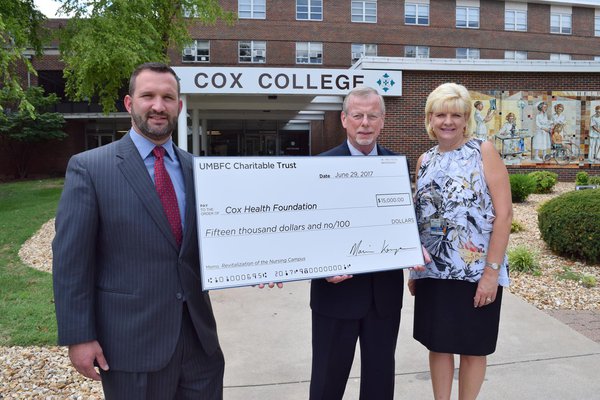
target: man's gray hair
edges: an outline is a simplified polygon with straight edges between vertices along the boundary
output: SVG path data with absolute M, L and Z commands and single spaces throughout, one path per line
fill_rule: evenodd
M 343 104 L 343 108 L 342 110 L 346 115 L 348 111 L 348 104 L 350 96 L 361 97 L 366 97 L 370 95 L 374 95 L 378 97 L 380 102 L 380 108 L 383 114 L 385 114 L 385 105 L 383 97 L 379 94 L 377 90 L 371 87 L 367 86 L 357 86 L 348 93 L 345 98 Z

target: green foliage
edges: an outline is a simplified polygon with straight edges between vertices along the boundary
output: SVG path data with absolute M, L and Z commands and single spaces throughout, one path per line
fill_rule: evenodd
M 557 278 L 563 280 L 571 280 L 579 282 L 586 288 L 590 288 L 595 287 L 597 283 L 596 278 L 592 275 L 588 275 L 574 271 L 568 267 L 563 267 L 563 271 L 556 274 Z
M 217 0 L 115 0 L 108 2 L 104 0 L 65 0 L 60 11 L 72 16 L 60 34 L 60 51 L 66 66 L 64 73 L 66 81 L 66 91 L 69 97 L 77 101 L 98 98 L 103 110 L 107 113 L 115 110 L 115 102 L 119 97 L 119 91 L 125 87 L 132 72 L 139 64 L 150 61 L 169 62 L 168 50 L 181 52 L 182 48 L 192 40 L 187 30 L 192 23 L 199 21 L 206 24 L 214 24 L 221 19 L 231 23 L 234 19 L 234 13 L 223 11 Z M 186 11 L 195 18 L 185 18 Z
M 537 255 L 533 252 L 527 248 L 523 246 L 518 246 L 508 251 L 508 258 L 510 270 L 520 272 L 531 273 L 537 276 L 540 272 L 540 268 L 539 264 L 537 260 Z
M 593 176 L 589 177 L 589 184 L 592 185 L 600 185 L 600 176 Z
M 558 174 L 548 171 L 535 171 L 528 174 L 528 176 L 532 177 L 536 183 L 536 188 L 534 193 L 542 194 L 551 192 L 553 187 L 555 186 L 558 180 Z
M 588 185 L 589 183 L 589 178 L 587 172 L 583 171 L 581 171 L 576 174 L 576 182 L 575 180 L 576 185 Z
M 522 231 L 526 229 L 524 227 L 518 220 L 514 220 L 514 218 L 511 223 L 511 233 L 517 233 Z
M 587 288 L 591 288 L 596 286 L 597 282 L 596 278 L 594 276 L 590 275 L 584 275 L 581 280 L 582 285 Z
M 600 262 L 600 217 L 600 189 L 594 189 L 568 192 L 545 203 L 538 209 L 538 224 L 542 238 L 552 250 L 561 255 L 578 259 L 591 263 L 596 263 Z
M 556 275 L 558 279 L 563 280 L 570 280 L 577 281 L 581 280 L 581 279 L 583 275 L 580 273 L 572 270 L 571 268 L 567 267 L 563 267 L 561 272 L 558 272 Z
M 15 176 L 19 178 L 26 178 L 30 161 L 35 155 L 39 145 L 50 140 L 62 140 L 68 135 L 62 130 L 65 120 L 61 113 L 45 112 L 48 107 L 56 103 L 58 99 L 55 93 L 45 97 L 43 87 L 31 87 L 24 92 L 25 97 L 33 109 L 28 111 L 18 110 L 13 111 L 10 107 L 20 100 L 6 88 L 0 91 L 0 105 L 4 106 L 6 110 L 0 117 L 0 145 L 8 147 L 12 162 L 15 167 Z
M 44 39 L 49 37 L 43 27 L 45 16 L 35 8 L 34 0 L 1 0 L 0 5 L 0 86 L 5 91 L 10 93 L 13 98 L 18 99 L 17 108 L 22 111 L 32 112 L 32 106 L 26 99 L 19 76 L 19 69 L 24 66 L 31 74 L 37 74 L 25 53 L 26 50 L 31 49 L 39 56 L 42 52 Z M 0 112 L 3 108 L 0 104 Z
M 35 270 L 24 265 L 18 257 L 18 252 L 22 244 L 38 230 L 40 226 L 54 216 L 59 197 L 62 190 L 63 180 L 55 180 L 28 181 L 0 184 L 0 346 L 56 345 L 56 324 L 54 311 L 51 274 Z
M 522 174 L 510 174 L 509 177 L 511 187 L 512 201 L 516 203 L 524 202 L 530 194 L 534 193 L 536 189 L 536 181 L 531 176 Z

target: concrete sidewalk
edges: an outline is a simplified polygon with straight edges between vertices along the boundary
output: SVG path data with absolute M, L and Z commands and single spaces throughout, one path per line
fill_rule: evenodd
M 308 398 L 311 355 L 311 329 L 309 299 L 309 281 L 285 283 L 284 289 L 237 288 L 210 292 L 226 361 L 225 376 L 225 400 L 304 400 Z M 600 345 L 515 296 L 505 291 L 497 352 L 489 357 L 487 375 L 479 399 L 492 400 L 542 399 L 547 400 L 585 400 L 600 399 Z M 401 326 L 396 355 L 396 399 L 427 400 L 432 399 L 426 349 L 412 338 L 413 298 L 405 291 Z M 357 354 L 343 400 L 358 400 L 360 367 Z M 457 384 L 455 380 L 453 399 L 457 398 Z

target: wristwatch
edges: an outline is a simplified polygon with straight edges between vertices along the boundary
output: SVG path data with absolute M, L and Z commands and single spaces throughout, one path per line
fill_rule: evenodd
M 498 263 L 494 263 L 486 262 L 485 266 L 490 268 L 496 271 L 499 270 L 500 266 Z

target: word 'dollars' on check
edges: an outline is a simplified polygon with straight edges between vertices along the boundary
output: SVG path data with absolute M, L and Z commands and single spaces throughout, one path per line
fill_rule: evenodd
M 263 283 L 322 278 L 335 275 L 356 274 L 409 267 L 423 263 L 423 259 L 411 193 L 410 179 L 405 156 L 373 156 L 369 157 L 224 157 L 195 158 L 194 173 L 203 290 L 252 285 Z

